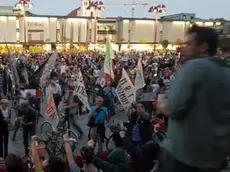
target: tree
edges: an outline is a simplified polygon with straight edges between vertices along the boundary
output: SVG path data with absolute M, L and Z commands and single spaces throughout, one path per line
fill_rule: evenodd
M 163 40 L 161 43 L 161 44 L 165 50 L 168 46 L 169 44 L 169 41 L 167 40 Z
M 142 44 L 145 44 L 149 42 L 152 42 L 147 38 L 143 38 L 138 41 Z
M 173 45 L 178 46 L 182 46 L 183 45 L 183 41 L 180 39 L 176 39 L 176 41 L 172 43 Z
M 221 37 L 219 41 L 219 46 L 220 50 L 224 53 L 230 52 L 230 38 L 225 36 L 223 37 Z

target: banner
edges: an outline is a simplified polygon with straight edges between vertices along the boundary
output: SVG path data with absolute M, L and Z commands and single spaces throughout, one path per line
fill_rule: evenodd
M 138 63 L 138 67 L 135 78 L 135 89 L 137 90 L 142 88 L 146 85 L 145 82 L 143 73 L 142 62 L 142 58 L 139 58 Z
M 83 78 L 82 74 L 80 70 L 78 70 L 77 77 L 77 79 L 74 91 L 73 90 L 73 95 L 77 95 L 80 100 L 87 109 L 91 109 L 90 108 L 88 101 L 88 98 L 85 87 Z
M 104 63 L 104 73 L 110 75 L 111 78 L 114 79 L 114 74 L 112 64 L 112 58 L 114 58 L 113 49 L 112 51 L 111 43 L 108 37 L 107 36 L 106 47 L 106 51 Z
M 55 66 L 55 63 L 57 58 L 57 54 L 56 53 L 52 55 L 49 59 L 46 65 L 45 66 L 44 70 L 40 79 L 40 86 L 43 88 L 47 86 L 48 81 L 50 77 L 50 75 Z
M 46 107 L 45 114 L 46 115 L 51 118 L 53 119 L 57 119 L 58 117 L 56 107 L 54 101 L 53 96 L 52 94 L 48 94 Z
M 122 76 L 120 80 L 119 81 L 118 85 L 116 89 L 116 93 L 118 98 L 120 102 L 124 108 L 128 108 L 131 104 L 132 103 L 136 101 L 136 90 L 131 81 L 128 75 L 124 69 L 122 71 Z

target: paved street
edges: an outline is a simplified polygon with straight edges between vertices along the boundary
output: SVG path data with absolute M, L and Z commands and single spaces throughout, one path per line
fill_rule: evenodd
M 12 142 L 13 131 L 10 132 L 9 143 L 9 151 L 10 153 L 14 153 L 19 155 L 23 155 L 24 153 L 24 149 L 22 135 L 22 131 L 19 130 L 16 137 L 16 141 L 14 142 Z M 76 154 L 80 151 L 78 151 L 82 146 L 86 146 L 87 145 L 88 137 L 88 133 L 89 129 L 86 124 L 87 124 L 88 118 L 86 114 L 81 116 L 80 117 L 78 121 L 79 124 L 83 130 L 85 134 L 83 138 L 82 139 L 79 143 L 78 148 L 74 153 L 76 153 Z M 127 118 L 124 112 L 117 112 L 116 120 L 117 119 L 121 120 L 126 122 Z M 39 123 L 37 127 L 37 134 L 39 137 L 40 133 L 39 126 L 45 119 L 40 118 Z M 107 127 L 106 134 L 106 135 L 108 138 L 111 134 L 111 133 Z M 14 121 L 15 117 L 15 113 L 13 111 L 15 110 L 12 110 L 13 114 L 12 112 L 13 117 L 12 121 Z M 44 105 L 43 108 L 42 107 L 41 112 L 44 112 Z

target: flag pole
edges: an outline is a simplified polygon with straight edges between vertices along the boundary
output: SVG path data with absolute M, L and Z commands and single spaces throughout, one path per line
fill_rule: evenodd
M 109 73 L 109 74 L 112 81 L 112 77 L 111 74 L 112 76 L 111 69 L 112 71 L 111 67 L 112 57 L 111 59 L 111 55 L 110 53 L 110 58 L 109 67 L 110 68 Z M 109 44 L 109 52 L 111 52 L 111 45 L 108 34 L 108 30 L 107 32 L 107 40 Z

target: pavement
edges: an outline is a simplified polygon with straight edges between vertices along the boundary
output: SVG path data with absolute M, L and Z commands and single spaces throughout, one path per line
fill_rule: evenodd
M 23 155 L 24 153 L 23 139 L 21 130 L 20 129 L 17 133 L 16 138 L 14 142 L 12 141 L 13 131 L 10 131 L 9 138 L 9 146 L 8 144 L 9 149 L 9 153 L 14 153 L 18 155 Z M 87 146 L 88 136 L 89 127 L 86 125 L 88 121 L 88 117 L 86 113 L 85 115 L 79 116 L 78 123 L 81 127 L 84 132 L 84 136 L 83 137 L 79 142 L 77 149 L 74 152 L 74 154 L 79 154 L 80 147 Z M 123 121 L 127 121 L 127 117 L 124 112 L 118 111 L 117 110 L 117 114 L 115 117 L 115 121 L 121 120 Z M 39 127 L 41 123 L 42 123 L 49 118 L 44 117 L 46 118 L 40 118 L 37 127 L 36 135 L 39 137 L 40 135 L 40 129 Z M 106 125 L 106 136 L 107 138 L 112 134 L 109 129 L 107 123 Z M 14 110 L 12 110 L 12 122 L 15 120 L 16 116 L 14 112 Z M 41 113 L 44 114 L 44 104 L 41 109 Z M 104 150 L 105 148 L 105 143 L 104 145 Z M 73 127 L 70 128 L 73 129 Z

